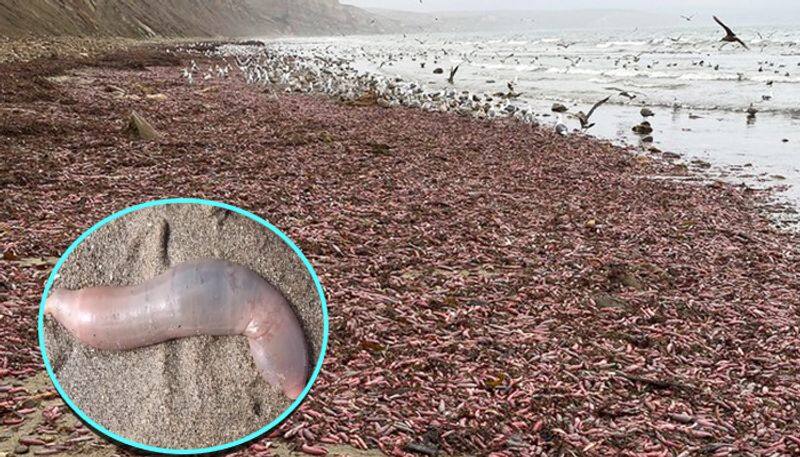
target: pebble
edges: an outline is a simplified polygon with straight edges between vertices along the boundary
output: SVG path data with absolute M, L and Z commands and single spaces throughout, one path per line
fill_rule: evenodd
M 14 448 L 14 453 L 19 455 L 28 453 L 29 451 L 29 447 L 25 445 L 19 445 Z

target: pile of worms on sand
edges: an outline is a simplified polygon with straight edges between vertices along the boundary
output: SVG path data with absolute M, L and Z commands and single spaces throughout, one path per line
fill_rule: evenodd
M 800 255 L 797 235 L 775 229 L 758 210 L 765 194 L 716 182 L 685 183 L 663 178 L 687 173 L 683 164 L 642 155 L 581 135 L 562 137 L 549 129 L 508 119 L 491 121 L 402 107 L 389 108 L 250 84 L 237 68 L 227 77 L 197 78 L 189 85 L 180 73 L 194 59 L 200 71 L 225 65 L 223 60 L 193 51 L 141 50 L 106 59 L 41 61 L 1 65 L 0 146 L 0 240 L 3 258 L 0 279 L 0 374 L 19 383 L 41 370 L 34 320 L 52 260 L 93 222 L 134 203 L 174 195 L 203 197 L 232 203 L 267 218 L 296 241 L 318 272 L 329 302 L 330 342 L 324 367 L 306 402 L 278 430 L 234 455 L 268 455 L 273 441 L 310 454 L 323 454 L 327 445 L 341 444 L 393 454 L 560 455 L 789 455 L 800 452 Z M 0 381 L 0 424 L 11 429 L 47 417 L 26 439 L 44 441 L 68 413 L 64 405 L 41 411 L 29 398 L 43 395 Z M 136 110 L 163 134 L 155 141 L 138 141 L 125 132 L 130 110 Z M 34 451 L 98 444 L 78 428 L 71 435 L 49 438 Z

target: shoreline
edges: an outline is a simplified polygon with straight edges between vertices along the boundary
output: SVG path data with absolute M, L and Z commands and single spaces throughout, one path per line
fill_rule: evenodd
M 559 137 L 548 129 L 503 120 L 491 122 L 406 108 L 383 109 L 373 103 L 347 104 L 319 96 L 277 92 L 247 84 L 239 74 L 186 84 L 179 72 L 193 58 L 204 69 L 222 62 L 175 49 L 167 56 L 162 49 L 131 50 L 108 59 L 0 65 L 0 70 L 36 77 L 37 92 L 18 93 L 0 105 L 0 136 L 5 136 L 2 201 L 3 283 L 17 285 L 4 291 L 9 326 L 2 330 L 20 341 L 2 350 L 28 348 L 9 366 L 21 370 L 36 367 L 35 332 L 29 332 L 49 263 L 92 221 L 144 199 L 181 195 L 225 200 L 265 216 L 295 240 L 318 270 L 331 302 L 331 348 L 320 380 L 298 413 L 275 434 L 295 447 L 339 443 L 391 453 L 435 435 L 445 455 L 524 451 L 549 455 L 560 449 L 598 455 L 609 452 L 700 451 L 715 442 L 732 451 L 800 451 L 792 439 L 798 416 L 788 409 L 800 399 L 792 384 L 793 340 L 800 338 L 791 317 L 800 307 L 792 288 L 798 286 L 798 235 L 778 230 L 757 212 L 764 195 L 725 184 L 697 185 L 645 177 L 694 176 L 680 167 L 584 136 Z M 131 109 L 143 114 L 163 136 L 155 142 L 132 140 L 124 130 Z M 728 367 L 759 365 L 759 372 L 738 374 Z M 32 87 L 17 78 L 7 93 Z M 3 451 L 15 438 L 0 441 Z
M 746 121 L 745 112 L 751 96 L 761 100 L 762 95 L 753 79 L 766 80 L 772 73 L 748 73 L 747 66 L 727 54 L 719 72 L 710 67 L 689 65 L 690 54 L 667 47 L 673 53 L 659 54 L 656 46 L 642 42 L 635 60 L 616 49 L 603 59 L 584 36 L 567 49 L 552 48 L 540 34 L 532 33 L 516 43 L 499 34 L 486 34 L 487 44 L 479 47 L 473 39 L 452 35 L 437 40 L 424 34 L 392 37 L 306 38 L 284 38 L 269 46 L 280 52 L 335 61 L 342 58 L 361 71 L 389 79 L 396 76 L 421 85 L 429 92 L 450 90 L 465 91 L 484 100 L 487 94 L 507 93 L 506 81 L 512 80 L 518 96 L 508 102 L 519 109 L 529 109 L 535 122 L 553 126 L 557 115 L 551 112 L 552 103 L 559 103 L 566 107 L 564 122 L 569 130 L 580 126 L 575 112 L 587 109 L 598 100 L 610 95 L 611 99 L 593 114 L 590 135 L 641 148 L 643 152 L 662 150 L 670 158 L 680 157 L 684 163 L 714 166 L 699 170 L 735 184 L 743 183 L 756 188 L 774 187 L 777 200 L 792 205 L 795 212 L 800 202 L 800 169 L 791 165 L 797 141 L 793 110 L 780 111 L 791 105 L 794 92 L 778 82 L 774 93 L 757 104 L 758 116 Z M 732 74 L 731 65 L 738 65 L 744 82 L 732 83 L 746 93 L 717 106 L 715 97 L 699 102 L 695 96 L 703 90 L 705 83 L 693 82 L 671 85 L 662 72 L 673 72 L 676 79 L 685 74 L 697 77 L 696 81 L 713 81 L 717 84 L 727 84 Z M 639 113 L 642 106 L 651 109 L 653 134 L 641 135 L 632 132 L 632 127 L 643 120 Z M 456 65 L 460 67 L 453 84 L 446 82 L 447 69 Z M 615 58 L 626 70 L 627 77 L 613 77 L 618 66 L 609 64 Z M 796 215 L 784 213 L 775 222 L 790 224 Z M 625 96 L 610 90 L 621 86 L 634 92 Z M 498 61 L 499 55 L 517 55 L 513 62 Z M 661 88 L 651 97 L 643 86 Z M 659 41 L 659 34 L 646 35 L 650 43 Z M 445 71 L 440 75 L 430 73 L 434 66 Z M 709 91 L 719 90 L 721 86 L 712 86 Z

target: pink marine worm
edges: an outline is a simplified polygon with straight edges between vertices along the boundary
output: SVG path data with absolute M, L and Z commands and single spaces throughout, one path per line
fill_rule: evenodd
M 304 332 L 291 306 L 278 290 L 254 272 L 240 265 L 220 260 L 204 260 L 180 264 L 160 275 L 139 285 L 124 287 L 95 287 L 76 290 L 54 289 L 47 298 L 44 311 L 53 317 L 81 342 L 98 349 L 122 351 L 160 343 L 168 340 L 198 335 L 242 335 L 247 336 L 256 367 L 268 383 L 281 389 L 288 398 L 295 399 L 304 390 L 309 374 L 309 360 Z

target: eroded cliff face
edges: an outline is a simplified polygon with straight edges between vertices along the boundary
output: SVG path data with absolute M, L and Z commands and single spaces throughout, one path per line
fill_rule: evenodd
M 316 35 L 342 33 L 375 33 L 393 30 L 395 24 L 380 19 L 376 21 L 370 13 L 354 7 L 339 4 L 338 0 L 0 0 L 0 36 L 15 38 L 30 36 L 115 36 L 144 38 L 165 37 L 267 36 L 271 35 L 300 34 Z

